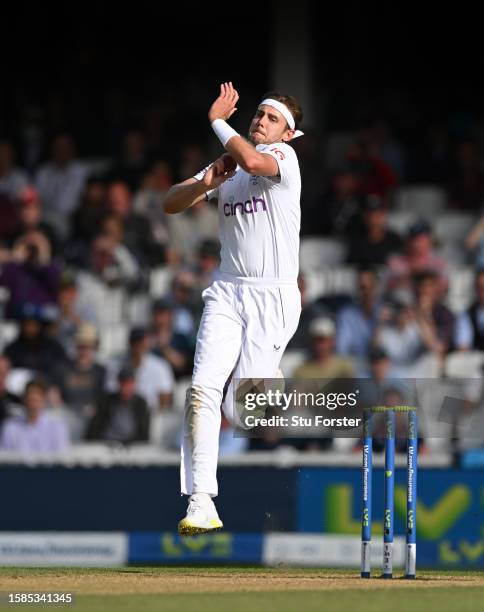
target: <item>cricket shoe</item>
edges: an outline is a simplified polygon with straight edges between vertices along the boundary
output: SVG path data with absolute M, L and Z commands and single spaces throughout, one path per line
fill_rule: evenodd
M 178 525 L 178 533 L 182 536 L 188 536 L 215 531 L 220 529 L 224 526 L 217 513 L 214 503 L 208 494 L 199 493 L 191 495 L 186 517 L 181 520 Z

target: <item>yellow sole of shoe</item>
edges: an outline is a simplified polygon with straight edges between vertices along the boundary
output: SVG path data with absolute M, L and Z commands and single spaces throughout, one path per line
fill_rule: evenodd
M 178 526 L 178 532 L 180 536 L 189 536 L 201 534 L 206 533 L 210 533 L 214 531 L 217 531 L 223 528 L 223 523 L 216 524 L 212 527 L 208 528 L 203 528 L 192 525 L 182 520 Z

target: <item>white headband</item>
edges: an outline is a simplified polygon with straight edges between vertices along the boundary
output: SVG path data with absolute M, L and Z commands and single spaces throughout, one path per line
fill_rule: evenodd
M 259 106 L 266 105 L 271 106 L 280 112 L 284 116 L 291 130 L 295 129 L 295 121 L 293 116 L 286 105 L 281 102 L 271 98 L 267 98 L 262 101 Z M 299 130 L 296 130 L 292 138 L 296 138 L 303 135 L 305 133 Z

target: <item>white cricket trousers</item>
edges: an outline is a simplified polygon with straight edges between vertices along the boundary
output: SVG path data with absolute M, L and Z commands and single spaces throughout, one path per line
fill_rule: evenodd
M 181 494 L 206 493 L 214 497 L 219 493 L 216 475 L 223 389 L 229 378 L 276 378 L 282 355 L 287 345 L 297 328 L 301 311 L 301 297 L 297 282 L 277 279 L 241 278 L 220 273 L 212 285 L 203 292 L 204 308 L 197 338 L 192 385 L 187 393 L 181 456 Z M 228 387 L 223 405 L 224 412 L 230 422 L 234 422 L 233 388 L 232 383 Z

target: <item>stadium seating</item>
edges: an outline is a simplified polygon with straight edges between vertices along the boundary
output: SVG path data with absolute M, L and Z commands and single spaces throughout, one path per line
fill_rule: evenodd
M 447 197 L 445 192 L 442 188 L 432 185 L 420 185 L 416 186 L 409 185 L 401 187 L 395 191 L 394 198 L 394 206 L 396 210 L 415 213 L 417 215 L 432 219 L 446 208 L 447 202 Z
M 311 270 L 318 270 L 325 266 L 332 266 L 342 264 L 345 260 L 348 246 L 341 240 L 334 238 L 308 237 L 302 237 L 300 247 L 300 263 L 302 270 L 306 271 Z

